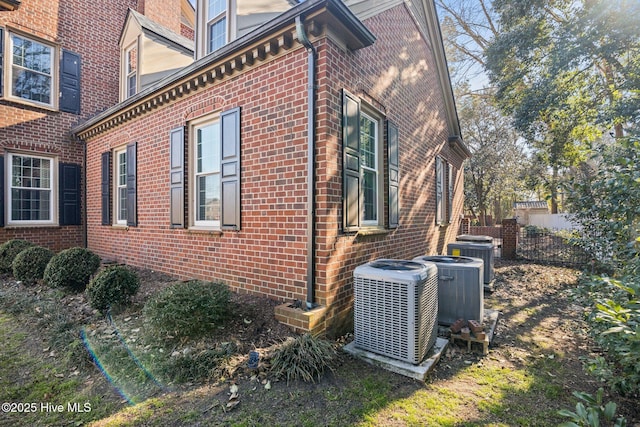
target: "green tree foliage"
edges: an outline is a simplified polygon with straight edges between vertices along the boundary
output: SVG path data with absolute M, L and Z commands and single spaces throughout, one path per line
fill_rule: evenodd
M 579 243 L 601 264 L 612 270 L 623 267 L 628 261 L 638 256 L 637 247 L 634 243 L 640 228 L 640 168 L 640 140 L 633 138 L 621 138 L 609 144 L 603 144 L 593 151 L 587 171 L 573 179 L 568 186 L 568 200 L 577 222 L 587 231 Z
M 500 220 L 505 212 L 511 214 L 511 207 L 523 191 L 521 178 L 525 172 L 523 168 L 527 160 L 522 140 L 510 124 L 510 120 L 502 114 L 492 103 L 490 98 L 480 97 L 465 97 L 458 101 L 461 124 L 465 130 L 465 142 L 473 155 L 465 164 L 465 204 L 480 220 L 483 226 L 488 212 L 492 212 L 495 219 Z
M 640 59 L 640 33 L 636 30 L 640 3 L 626 0 L 587 0 L 579 2 L 568 0 L 525 0 L 519 1 L 495 0 L 493 6 L 498 14 L 502 32 L 485 51 L 487 68 L 492 82 L 497 86 L 496 96 L 502 109 L 513 116 L 515 126 L 537 149 L 539 158 L 552 168 L 552 175 L 547 185 L 551 193 L 552 204 L 557 203 L 556 191 L 562 171 L 584 160 L 582 154 L 586 145 L 600 137 L 604 130 L 613 129 L 617 137 L 623 136 L 625 127 L 631 129 L 637 127 L 640 114 L 640 92 L 638 82 Z

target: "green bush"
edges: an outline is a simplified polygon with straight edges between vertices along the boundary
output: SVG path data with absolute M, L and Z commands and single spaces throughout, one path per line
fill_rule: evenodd
M 565 409 L 558 411 L 559 415 L 570 418 L 572 421 L 560 424 L 561 427 L 596 427 L 603 426 L 624 427 L 628 423 L 624 417 L 615 418 L 615 413 L 618 406 L 613 402 L 609 402 L 605 404 L 603 399 L 604 393 L 603 387 L 597 390 L 596 396 L 582 392 L 573 392 L 573 395 L 581 400 L 576 405 L 576 411 L 574 412 Z
M 14 239 L 6 242 L 0 245 L 0 273 L 12 273 L 12 264 L 15 258 L 19 253 L 28 248 L 35 245 L 27 241 L 19 239 Z
M 229 314 L 230 297 L 231 293 L 224 284 L 199 281 L 191 281 L 173 284 L 150 299 L 143 309 L 143 316 L 151 334 L 159 338 L 165 339 L 169 337 L 178 340 L 192 339 L 204 336 L 212 331 L 212 329 L 222 324 Z
M 28 284 L 32 284 L 42 279 L 47 265 L 54 255 L 52 251 L 46 248 L 38 246 L 34 246 L 26 248 L 16 256 L 12 264 L 13 268 L 13 274 L 16 279 Z
M 91 276 L 96 272 L 100 265 L 100 258 L 95 254 L 87 249 L 77 247 L 61 251 L 52 258 L 46 268 L 44 274 L 44 282 L 50 286 L 67 288 L 73 291 L 79 292 L 84 290 Z
M 135 295 L 139 289 L 140 283 L 136 274 L 130 269 L 125 266 L 116 265 L 107 267 L 98 273 L 90 282 L 86 290 L 90 305 L 94 308 L 104 312 L 109 309 L 113 304 L 125 305 L 129 303 L 131 296 Z
M 306 382 L 313 382 L 315 377 L 319 378 L 326 368 L 332 369 L 331 364 L 336 356 L 336 352 L 333 346 L 330 342 L 320 339 L 308 333 L 294 339 L 290 338 L 274 351 L 271 362 L 271 370 L 275 376 L 281 378 L 286 377 L 287 381 L 301 379 Z

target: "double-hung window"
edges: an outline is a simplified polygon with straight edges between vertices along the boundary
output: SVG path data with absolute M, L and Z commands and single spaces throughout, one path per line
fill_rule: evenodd
M 213 52 L 223 46 L 227 43 L 228 26 L 227 9 L 227 0 L 207 0 L 207 17 L 206 28 L 207 34 L 206 38 L 207 42 L 207 53 Z
M 389 153 L 386 162 L 389 172 L 389 182 L 386 188 L 384 183 L 385 143 L 383 136 L 385 119 L 375 109 L 366 105 L 353 95 L 343 90 L 343 231 L 358 231 L 361 227 L 380 228 L 386 226 L 393 228 L 397 227 L 399 214 L 398 195 L 399 172 L 398 161 L 398 128 L 387 121 L 387 148 Z M 384 213 L 385 201 L 389 210 L 389 214 L 385 223 Z
M 11 33 L 9 55 L 10 55 L 9 80 L 11 88 L 9 96 L 42 105 L 53 107 L 55 99 L 54 75 L 55 53 L 53 46 L 17 34 Z
M 53 224 L 56 220 L 55 215 L 54 181 L 55 159 L 44 157 L 9 153 L 9 195 L 8 200 L 9 224 Z
M 363 225 L 378 226 L 379 187 L 378 183 L 379 169 L 378 155 L 379 151 L 379 121 L 365 113 L 361 113 L 360 122 L 360 151 L 361 167 L 362 187 L 361 191 L 362 195 L 362 203 L 361 222 Z
M 125 80 L 126 80 L 125 84 L 126 98 L 129 98 L 137 93 L 138 67 L 138 57 L 137 40 L 133 45 L 126 49 L 125 54 Z
M 194 181 L 195 185 L 194 192 L 194 215 L 193 225 L 198 226 L 220 228 L 221 208 L 221 158 L 220 121 L 218 119 L 194 125 L 194 145 L 193 149 L 194 157 Z
M 179 127 L 171 130 L 169 139 L 170 149 L 170 227 L 175 228 L 188 228 L 222 231 L 229 230 L 240 231 L 240 185 L 241 181 L 240 146 L 240 106 L 214 115 L 197 119 L 188 124 L 187 128 Z M 185 144 L 185 129 L 188 129 L 188 143 Z
M 102 225 L 116 225 L 137 226 L 137 142 L 132 142 L 125 146 L 102 153 L 101 160 L 101 207 Z
M 452 165 L 441 157 L 439 155 L 436 159 L 436 222 L 440 225 L 445 225 L 451 222 L 453 218 L 453 203 L 454 193 L 455 171 Z
M 115 169 L 114 167 L 115 175 L 114 179 L 115 185 L 115 192 L 114 190 L 115 198 L 114 202 L 116 217 L 116 224 L 126 225 L 127 221 L 127 156 L 126 147 L 115 151 Z
M 0 27 L 0 97 L 10 101 L 29 104 L 33 106 L 76 114 L 80 114 L 81 100 L 80 76 L 81 66 L 80 56 L 76 53 L 60 48 L 49 42 L 29 36 Z

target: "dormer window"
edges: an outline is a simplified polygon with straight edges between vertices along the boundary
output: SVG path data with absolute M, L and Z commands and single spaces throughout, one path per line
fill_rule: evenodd
M 126 86 L 126 98 L 133 96 L 137 93 L 138 57 L 137 41 L 127 49 L 125 53 Z
M 236 38 L 236 17 L 239 0 L 197 0 L 197 4 L 196 11 L 197 15 L 196 36 L 196 60 L 218 50 Z
M 227 0 L 208 0 L 207 9 L 207 53 L 213 52 L 226 44 L 227 42 L 228 25 L 227 14 L 228 7 Z

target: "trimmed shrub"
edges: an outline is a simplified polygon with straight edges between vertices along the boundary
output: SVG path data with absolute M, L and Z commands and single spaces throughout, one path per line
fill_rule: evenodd
M 91 276 L 96 272 L 100 265 L 100 258 L 94 253 L 87 249 L 77 247 L 64 250 L 57 254 L 51 259 L 44 272 L 44 282 L 48 285 L 54 287 L 63 287 L 78 292 L 84 291 Z
M 52 251 L 46 248 L 38 246 L 34 246 L 26 248 L 16 256 L 12 264 L 13 268 L 13 274 L 16 279 L 21 281 L 26 284 L 31 284 L 35 283 L 39 280 L 43 279 L 45 269 L 51 259 L 55 255 Z
M 24 240 L 18 239 L 14 239 L 6 242 L 0 245 L 0 273 L 12 273 L 12 264 L 15 258 L 19 253 L 28 248 L 34 246 L 34 244 L 30 242 Z
M 319 379 L 325 368 L 332 369 L 331 364 L 336 357 L 336 351 L 331 343 L 316 337 L 306 332 L 304 335 L 295 338 L 290 338 L 274 351 L 271 361 L 271 370 L 274 375 L 279 378 L 286 377 L 287 381 L 300 379 L 306 382 L 313 382 L 316 377 Z
M 161 339 L 172 338 L 176 340 L 192 339 L 204 336 L 223 323 L 230 313 L 230 292 L 226 285 L 218 283 L 199 281 L 190 281 L 182 283 L 176 283 L 168 287 L 150 299 L 143 309 L 144 320 L 151 334 Z
M 90 282 L 86 290 L 89 302 L 92 307 L 103 312 L 107 311 L 112 305 L 125 305 L 129 303 L 131 296 L 135 295 L 139 289 L 140 283 L 138 277 L 132 270 L 125 266 L 116 265 L 107 267 L 98 273 Z

